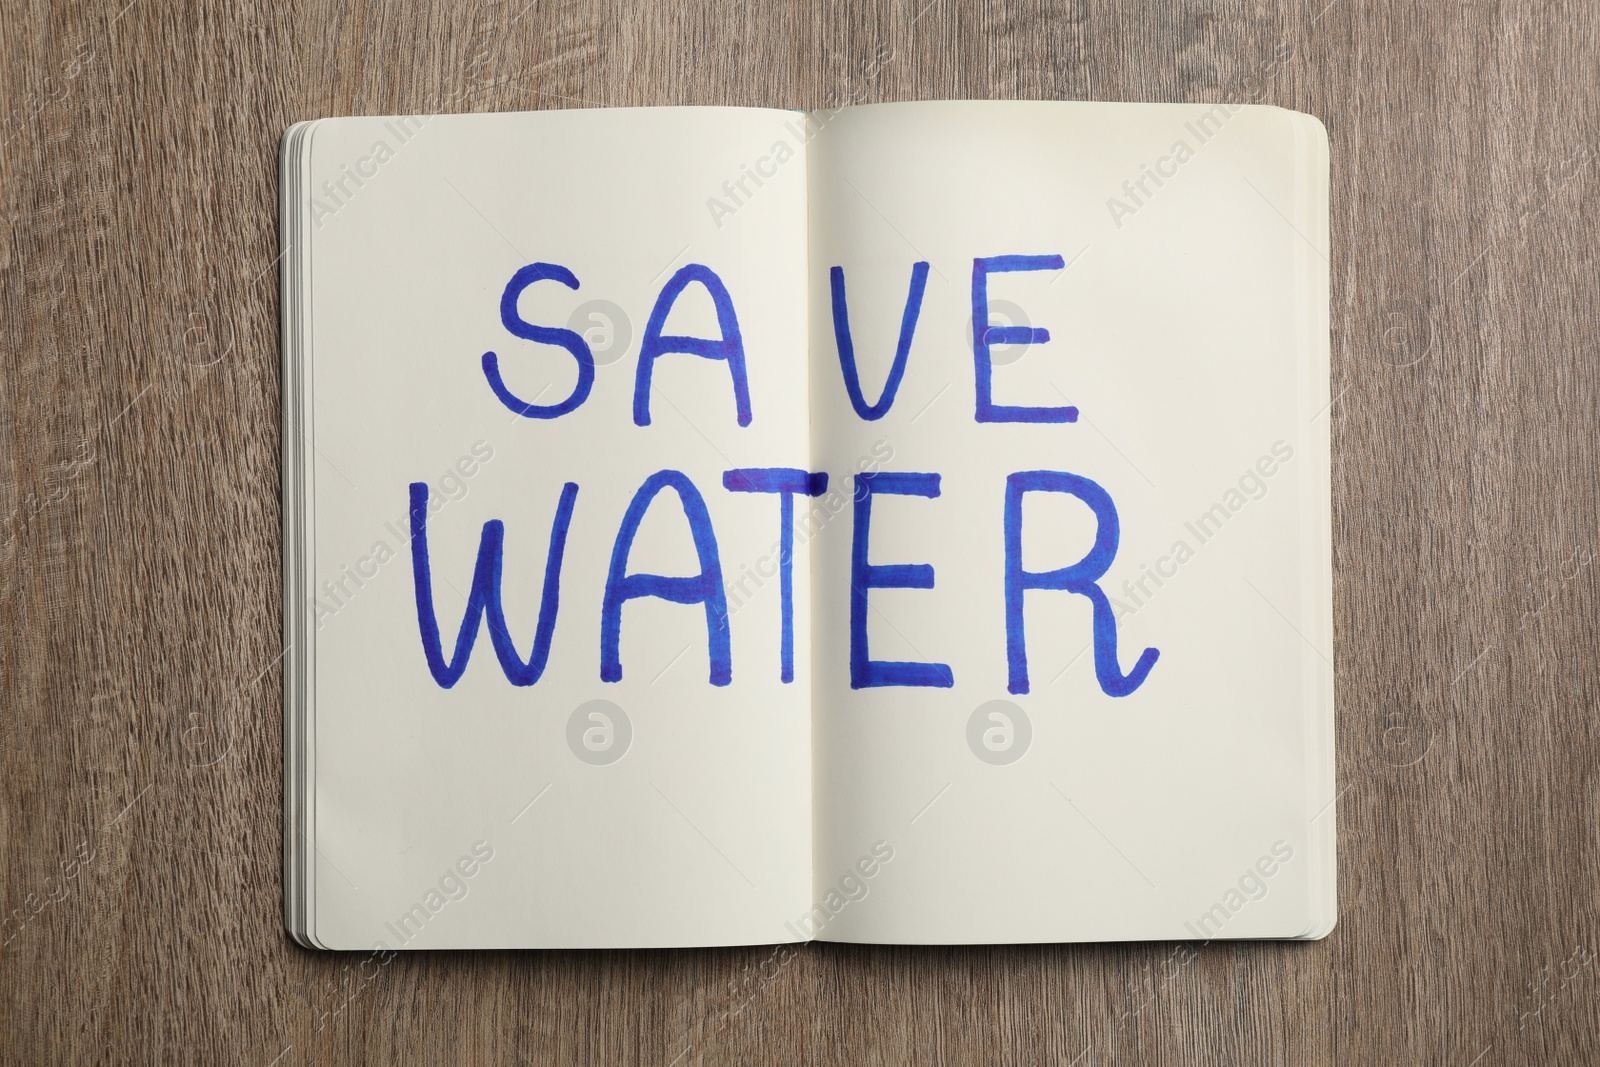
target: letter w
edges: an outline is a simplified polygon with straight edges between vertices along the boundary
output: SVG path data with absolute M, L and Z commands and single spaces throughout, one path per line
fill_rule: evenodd
M 484 522 L 471 590 L 451 661 L 444 660 L 440 631 L 434 607 L 426 530 L 429 490 L 427 483 L 417 482 L 410 484 L 410 532 L 417 615 L 422 644 L 433 678 L 443 688 L 452 688 L 463 674 L 479 631 L 482 616 L 487 613 L 491 640 L 504 674 L 514 686 L 529 686 L 538 681 L 546 665 L 559 605 L 559 584 L 564 548 L 579 486 L 570 482 L 564 484 L 552 526 L 536 635 L 528 661 L 520 659 L 507 627 L 501 601 L 501 579 L 504 531 L 503 521 L 495 519 Z

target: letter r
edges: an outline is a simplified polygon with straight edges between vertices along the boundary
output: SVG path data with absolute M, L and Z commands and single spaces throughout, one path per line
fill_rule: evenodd
M 1023 611 L 1026 589 L 1062 590 L 1087 597 L 1093 606 L 1092 630 L 1097 680 L 1105 693 L 1114 697 L 1127 696 L 1140 687 L 1159 656 L 1157 648 L 1145 648 L 1131 672 L 1123 676 L 1118 660 L 1116 622 L 1110 602 L 1097 583 L 1113 563 L 1119 540 L 1119 523 L 1114 503 L 1104 488 L 1087 478 L 1064 472 L 1037 470 L 1008 475 L 1004 510 L 1005 556 L 1005 604 L 1010 693 L 1029 693 Z M 1027 492 L 1055 492 L 1073 495 L 1089 506 L 1098 521 L 1095 543 L 1077 564 L 1044 572 L 1028 572 L 1022 566 L 1022 502 Z

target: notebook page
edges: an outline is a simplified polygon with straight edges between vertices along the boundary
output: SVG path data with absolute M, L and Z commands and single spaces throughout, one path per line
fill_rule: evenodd
M 813 463 L 849 486 L 813 536 L 817 850 L 813 907 L 794 925 L 827 940 L 964 943 L 1320 935 L 1332 925 L 1332 695 L 1328 509 L 1326 145 L 1316 120 L 1271 108 L 1047 103 L 925 103 L 863 107 L 818 117 L 810 154 Z M 852 398 L 836 332 L 834 267 L 839 267 L 858 388 Z M 910 339 L 893 402 L 884 399 L 902 336 Z M 980 299 L 987 353 L 978 358 L 971 325 Z
M 809 665 L 781 682 L 779 582 L 745 582 L 734 608 L 710 607 L 683 584 L 719 564 L 731 587 L 745 568 L 767 569 L 779 529 L 779 496 L 723 487 L 728 469 L 806 467 L 805 147 L 788 131 L 789 112 L 694 108 L 326 121 L 317 129 L 311 166 L 313 204 L 314 561 L 319 600 L 314 681 L 316 937 L 335 948 L 712 945 L 786 940 L 782 921 L 805 906 L 811 888 Z M 489 601 L 464 668 L 456 650 L 486 537 L 501 558 L 500 589 L 509 659 L 495 645 Z M 541 618 L 557 539 L 562 541 L 558 602 L 539 669 Z M 671 338 L 729 339 L 735 317 L 744 370 L 722 348 L 695 354 Z M 416 517 L 423 512 L 431 612 L 418 604 Z M 664 337 L 648 390 L 636 390 L 646 337 Z M 587 383 L 572 338 L 581 336 L 594 365 Z M 799 634 L 810 632 L 805 596 L 792 606 Z M 809 588 L 804 556 L 792 580 Z M 620 622 L 606 623 L 608 587 Z

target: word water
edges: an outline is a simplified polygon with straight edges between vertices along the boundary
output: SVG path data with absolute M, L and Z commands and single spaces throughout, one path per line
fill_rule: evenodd
M 1121 698 L 1140 688 L 1160 655 L 1156 648 L 1145 648 L 1127 673 L 1120 668 L 1114 610 L 1099 582 L 1113 564 L 1119 541 L 1118 513 L 1108 491 L 1086 477 L 1062 471 L 1030 470 L 1007 476 L 1002 519 L 1005 549 L 1003 589 L 1009 692 L 1024 695 L 1030 690 L 1024 623 L 1024 594 L 1029 590 L 1054 590 L 1085 597 L 1092 604 L 1092 640 L 1097 681 L 1104 694 Z M 605 683 L 622 681 L 622 609 L 631 600 L 651 597 L 704 609 L 711 686 L 728 686 L 733 676 L 729 618 L 717 539 L 703 495 L 686 474 L 666 468 L 650 476 L 634 494 L 616 533 L 601 601 L 600 677 Z M 502 606 L 503 521 L 484 522 L 466 609 L 447 659 L 434 604 L 427 530 L 429 489 L 424 481 L 410 484 L 410 529 L 417 623 L 428 667 L 436 684 L 448 690 L 461 679 L 485 619 L 494 653 L 507 680 L 514 686 L 532 686 L 545 670 L 560 607 L 562 562 L 580 486 L 570 481 L 562 487 L 551 528 L 539 612 L 531 649 L 524 659 L 510 633 Z M 850 686 L 855 689 L 896 686 L 950 688 L 955 676 L 948 663 L 873 660 L 868 649 L 867 621 L 870 590 L 887 588 L 934 590 L 936 573 L 928 563 L 868 564 L 874 498 L 889 495 L 938 499 L 941 491 L 938 473 L 881 472 L 855 474 L 850 605 Z M 794 677 L 793 590 L 792 560 L 795 497 L 818 497 L 827 491 L 828 475 L 791 468 L 747 468 L 725 471 L 722 481 L 726 491 L 769 494 L 778 497 L 780 530 L 780 680 L 788 684 Z M 1094 544 L 1078 562 L 1043 572 L 1023 568 L 1023 501 L 1028 492 L 1075 496 L 1092 510 L 1097 524 Z M 628 561 L 644 517 L 658 496 L 668 489 L 676 497 L 696 550 L 700 571 L 686 577 L 628 571 Z

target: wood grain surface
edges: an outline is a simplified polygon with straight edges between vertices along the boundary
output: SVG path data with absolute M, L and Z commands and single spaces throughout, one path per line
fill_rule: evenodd
M 1590 1064 L 1600 1062 L 1600 778 L 1597 476 L 1600 456 L 1600 12 L 1591 4 L 1339 1 L 1149 4 L 1133 0 L 904 0 L 871 8 L 841 3 L 562 2 L 114 0 L 108 5 L 6 0 L 0 7 L 0 882 L 0 1063 L 45 1063 L 1170 1064 Z M 794 106 L 949 97 L 1264 102 L 1316 113 L 1333 142 L 1334 483 L 1341 925 L 1321 943 L 898 949 L 815 945 L 793 950 L 417 954 L 387 962 L 295 949 L 280 929 L 280 592 L 277 139 L 291 121 L 318 116 L 683 103 Z

